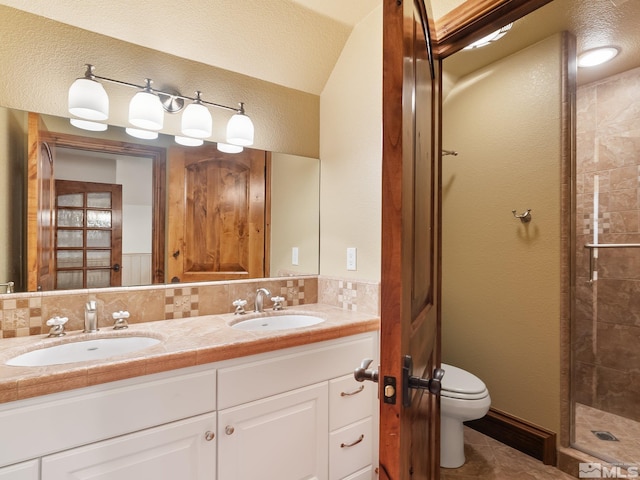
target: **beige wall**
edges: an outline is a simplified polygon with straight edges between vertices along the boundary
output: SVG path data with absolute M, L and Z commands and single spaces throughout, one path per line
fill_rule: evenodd
M 560 250 L 561 60 L 562 36 L 556 35 L 459 80 L 445 101 L 443 125 L 444 145 L 459 152 L 459 157 L 444 157 L 443 254 L 443 361 L 468 370 L 484 380 L 491 394 L 493 407 L 557 432 L 560 428 Z M 523 224 L 512 216 L 513 208 L 520 213 L 532 208 L 532 222 Z
M 320 163 L 318 159 L 276 153 L 272 155 L 271 196 L 271 276 L 286 274 L 317 274 L 319 266 L 319 244 L 320 240 L 319 221 L 319 199 Z M 298 247 L 298 265 L 292 265 L 292 247 Z
M 17 112 L 0 107 L 0 225 L 11 225 L 11 228 L 0 228 L 0 283 L 14 281 L 18 290 L 21 286 L 23 281 L 21 274 L 23 258 L 22 253 L 23 232 L 24 226 L 22 207 L 24 203 L 22 199 L 25 187 L 25 172 L 26 148 L 27 115 L 21 112 Z M 0 294 L 5 292 L 4 287 L 0 287 Z
M 156 88 L 173 88 L 185 95 L 194 95 L 194 90 L 201 90 L 205 100 L 232 106 L 243 100 L 256 128 L 255 148 L 318 158 L 319 106 L 318 96 L 305 93 L 131 44 L 0 5 L 2 36 L 0 44 L 0 60 L 2 67 L 0 74 L 0 106 L 60 116 L 68 116 L 66 109 L 68 89 L 74 79 L 84 74 L 84 63 L 93 63 L 96 67 L 96 74 L 138 84 L 143 84 L 145 78 L 154 79 Z M 134 90 L 125 87 L 105 84 L 111 102 L 109 123 L 126 127 L 127 104 Z M 212 113 L 214 117 L 214 131 L 211 141 L 224 140 L 224 131 L 230 112 L 214 109 Z M 173 134 L 178 133 L 180 116 L 165 116 L 165 131 Z
M 321 274 L 351 278 L 380 280 L 381 193 L 382 91 L 382 7 L 378 7 L 355 28 L 344 49 L 321 96 L 320 112 L 321 202 Z M 346 271 L 346 251 L 348 247 L 357 247 L 357 271 Z

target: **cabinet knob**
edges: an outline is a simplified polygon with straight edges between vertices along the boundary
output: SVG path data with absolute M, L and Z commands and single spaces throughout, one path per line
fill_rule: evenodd
M 227 435 L 231 435 L 233 434 L 235 430 L 234 427 L 230 426 L 226 426 L 225 431 L 225 432 Z
M 205 437 L 206 441 L 212 441 L 215 437 L 215 433 L 211 431 L 207 431 L 205 434 Z

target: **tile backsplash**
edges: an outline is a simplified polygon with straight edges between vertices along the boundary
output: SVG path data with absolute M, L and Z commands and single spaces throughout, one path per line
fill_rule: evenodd
M 54 316 L 67 317 L 69 321 L 66 328 L 71 331 L 83 329 L 85 303 L 91 299 L 98 302 L 99 326 L 105 327 L 113 324 L 111 313 L 125 309 L 131 313 L 128 323 L 137 323 L 233 312 L 232 302 L 239 298 L 248 300 L 248 310 L 252 310 L 257 288 L 265 287 L 275 296 L 285 297 L 284 307 L 293 307 L 307 304 L 322 303 L 349 310 L 378 315 L 378 301 L 379 283 L 353 281 L 327 277 L 304 276 L 300 277 L 285 277 L 240 281 L 160 285 L 103 289 L 10 294 L 0 296 L 0 338 L 45 334 L 49 331 L 45 321 Z

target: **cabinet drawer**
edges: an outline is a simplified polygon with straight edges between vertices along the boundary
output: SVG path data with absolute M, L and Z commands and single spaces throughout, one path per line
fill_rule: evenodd
M 370 417 L 365 419 L 331 433 L 329 450 L 330 458 L 330 480 L 336 480 L 341 479 L 372 464 L 372 419 Z
M 0 480 L 39 480 L 39 460 L 32 460 L 31 461 L 2 468 L 0 468 Z
M 371 480 L 374 478 L 378 478 L 373 476 L 373 467 L 369 466 L 357 472 L 344 478 L 343 480 Z
M 350 374 L 330 381 L 329 391 L 330 399 L 329 403 L 330 413 L 330 431 L 343 427 L 356 421 L 372 415 L 373 407 L 373 397 L 377 384 L 370 382 L 357 382 L 352 374 Z
M 218 408 L 223 409 L 267 397 L 301 387 L 332 379 L 352 372 L 361 362 L 363 358 L 371 358 L 374 353 L 374 340 L 372 335 L 367 334 L 348 340 L 334 340 L 314 348 L 309 346 L 292 349 L 290 354 L 283 355 L 280 351 L 275 357 L 273 353 L 256 356 L 256 360 L 240 365 L 218 369 Z

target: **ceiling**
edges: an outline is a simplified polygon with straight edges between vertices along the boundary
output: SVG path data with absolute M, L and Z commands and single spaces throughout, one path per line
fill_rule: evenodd
M 243 74 L 313 94 L 320 94 L 354 26 L 382 4 L 382 0 L 189 0 L 177 3 L 173 0 L 136 1 L 115 0 L 0 0 L 2 4 L 95 32 L 209 65 Z M 640 65 L 640 0 L 555 0 L 517 23 L 503 40 L 485 48 L 460 52 L 445 61 L 445 70 L 454 77 L 461 77 L 500 58 L 509 55 L 558 31 L 569 30 L 578 37 L 578 52 L 601 44 L 618 45 L 622 54 L 604 68 L 579 72 L 579 83 L 587 83 Z M 457 5 L 461 0 L 446 0 L 446 5 Z

